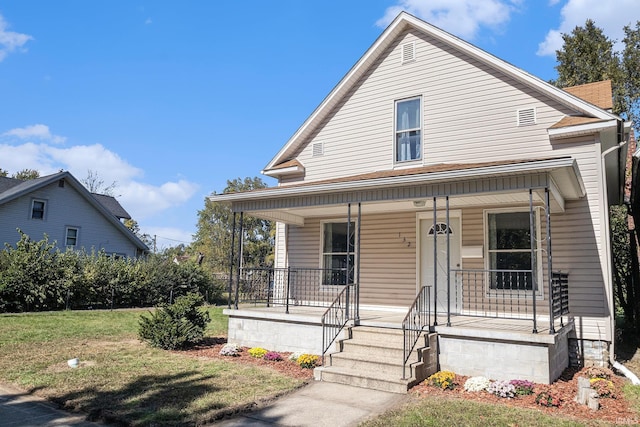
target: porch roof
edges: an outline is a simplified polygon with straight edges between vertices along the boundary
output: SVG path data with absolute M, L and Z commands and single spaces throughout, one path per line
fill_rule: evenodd
M 524 190 L 549 188 L 552 195 L 552 209 L 563 211 L 565 199 L 576 199 L 585 196 L 584 185 L 575 159 L 569 157 L 517 160 L 461 164 L 441 164 L 412 168 L 381 171 L 326 180 L 296 184 L 244 192 L 211 195 L 209 200 L 231 204 L 234 212 L 246 211 L 252 215 L 280 221 L 302 224 L 304 216 L 339 214 L 331 211 L 327 206 L 361 202 L 374 211 L 408 209 L 413 207 L 412 201 L 433 197 L 460 196 L 495 197 L 497 193 L 504 197 L 504 202 L 525 203 L 529 199 Z M 538 194 L 537 201 L 542 201 L 542 195 Z M 394 202 L 393 207 L 389 207 L 389 202 Z M 323 206 L 323 213 L 317 210 Z

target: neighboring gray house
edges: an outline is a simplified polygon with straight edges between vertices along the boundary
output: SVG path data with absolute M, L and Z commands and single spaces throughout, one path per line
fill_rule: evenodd
M 401 12 L 265 167 L 263 173 L 278 179 L 278 187 L 247 192 L 214 195 L 209 199 L 231 206 L 239 229 L 246 215 L 277 221 L 274 270 L 244 268 L 241 259 L 242 233 L 236 233 L 232 276 L 234 307 L 229 310 L 229 341 L 249 346 L 259 346 L 278 351 L 304 351 L 327 355 L 319 379 L 401 391 L 437 368 L 498 379 L 527 379 L 548 384 L 557 378 L 570 362 L 604 364 L 614 359 L 615 325 L 609 230 L 609 205 L 622 203 L 626 153 L 630 124 L 610 112 L 610 81 L 564 91 L 448 33 L 406 13 Z
M 68 172 L 60 172 L 31 180 L 24 181 L 0 176 L 0 243 L 16 244 L 20 237 L 16 229 L 21 230 L 32 239 L 41 240 L 46 233 L 51 241 L 56 241 L 60 249 L 104 250 L 108 254 L 124 257 L 136 257 L 149 251 L 148 247 L 120 221 L 131 217 L 114 197 L 90 193 L 81 183 Z

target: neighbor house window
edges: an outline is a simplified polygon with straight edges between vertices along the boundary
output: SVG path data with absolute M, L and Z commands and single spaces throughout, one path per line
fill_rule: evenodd
M 32 219 L 36 219 L 43 220 L 45 215 L 45 212 L 46 202 L 42 200 L 33 200 L 32 202 L 31 217 Z
M 322 253 L 323 281 L 323 285 L 342 285 L 348 283 L 353 283 L 354 275 L 353 277 L 355 257 L 354 251 L 355 237 L 355 223 L 351 222 L 349 228 L 346 222 L 327 222 L 322 224 Z
M 486 220 L 487 222 L 488 264 L 490 280 L 490 289 L 525 291 L 523 290 L 532 290 L 533 283 L 532 272 L 532 263 L 538 270 L 536 258 L 532 260 L 531 241 L 530 214 L 527 210 L 526 212 L 487 212 Z M 539 242 L 537 235 L 537 221 L 534 221 L 534 232 L 535 242 Z M 534 258 L 538 247 L 534 252 Z
M 67 227 L 66 230 L 66 235 L 65 240 L 67 248 L 68 247 L 76 247 L 78 239 L 78 228 L 72 227 Z
M 421 98 L 418 97 L 395 102 L 395 157 L 396 162 L 401 162 L 417 160 L 421 160 Z

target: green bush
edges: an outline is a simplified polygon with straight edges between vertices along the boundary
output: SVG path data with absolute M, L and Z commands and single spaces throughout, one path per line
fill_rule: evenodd
M 190 293 L 176 299 L 175 303 L 162 307 L 149 315 L 151 317 L 141 316 L 139 326 L 139 336 L 143 341 L 147 341 L 151 346 L 169 350 L 183 349 L 201 341 L 207 324 L 211 321 L 208 312 L 198 309 L 203 303 L 202 295 Z

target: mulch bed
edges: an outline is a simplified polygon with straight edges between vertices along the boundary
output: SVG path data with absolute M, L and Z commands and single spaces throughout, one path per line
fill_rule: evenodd
M 600 409 L 596 411 L 590 409 L 585 405 L 578 404 L 575 400 L 577 389 L 578 376 L 588 377 L 585 372 L 587 368 L 579 370 L 575 368 L 568 368 L 557 381 L 550 385 L 535 384 L 533 394 L 511 398 L 502 398 L 487 392 L 466 392 L 463 386 L 468 377 L 456 375 L 456 388 L 452 390 L 443 390 L 430 385 L 425 381 L 413 388 L 411 392 L 418 396 L 429 396 L 456 397 L 481 402 L 527 408 L 538 410 L 550 415 L 560 415 L 585 420 L 598 420 L 621 424 L 640 424 L 640 415 L 634 412 L 627 401 L 622 396 L 622 386 L 627 380 L 612 373 L 610 378 L 614 385 L 619 398 L 599 398 Z M 551 394 L 560 398 L 560 405 L 556 407 L 546 407 L 535 403 L 536 395 L 542 391 L 547 391 Z
M 291 353 L 283 352 L 279 352 L 283 359 L 282 361 L 270 361 L 251 356 L 248 352 L 248 348 L 242 348 L 238 356 L 224 356 L 220 355 L 220 351 L 227 341 L 227 338 L 206 338 L 202 344 L 187 350 L 178 352 L 188 356 L 206 360 L 215 359 L 238 363 L 248 364 L 270 368 L 290 377 L 306 381 L 313 379 L 313 369 L 308 369 L 302 368 L 293 361 L 287 360 Z
M 443 390 L 432 386 L 425 381 L 411 389 L 410 393 L 417 397 L 432 396 L 462 398 L 474 401 L 534 409 L 552 415 L 560 415 L 585 420 L 598 420 L 621 424 L 640 424 L 640 415 L 634 412 L 627 401 L 622 396 L 622 387 L 626 379 L 611 373 L 611 379 L 619 398 L 599 398 L 600 410 L 594 411 L 574 401 L 577 391 L 577 382 L 579 376 L 589 377 L 585 372 L 587 368 L 580 370 L 573 368 L 568 368 L 557 381 L 550 385 L 535 384 L 533 395 L 520 396 L 510 399 L 503 398 L 484 392 L 466 392 L 463 386 L 468 377 L 456 375 L 457 387 L 453 390 Z M 313 370 L 302 368 L 294 362 L 287 359 L 291 353 L 282 352 L 283 361 L 269 361 L 259 358 L 252 357 L 248 352 L 248 348 L 242 348 L 238 356 L 234 357 L 220 355 L 220 351 L 227 342 L 226 338 L 207 338 L 203 343 L 193 348 L 179 353 L 188 356 L 206 360 L 218 359 L 236 363 L 248 364 L 270 368 L 290 377 L 302 380 L 306 382 L 313 380 Z M 552 395 L 560 398 L 560 405 L 556 407 L 546 407 L 535 403 L 536 395 L 542 391 L 547 391 Z

